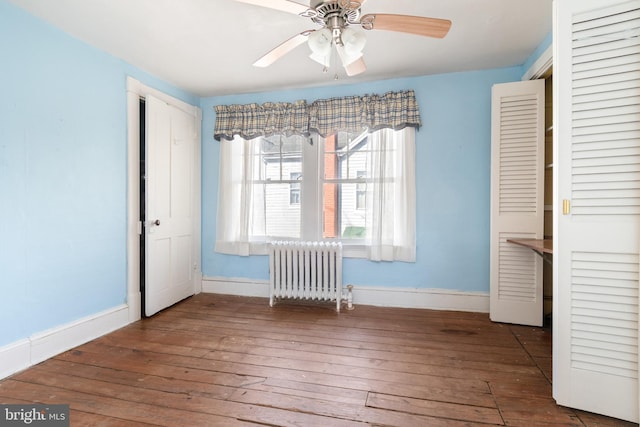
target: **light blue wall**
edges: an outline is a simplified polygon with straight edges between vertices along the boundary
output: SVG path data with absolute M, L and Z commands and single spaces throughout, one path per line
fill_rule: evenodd
M 199 104 L 199 99 L 165 83 L 107 54 L 78 41 L 5 1 L 0 1 L 0 346 L 126 302 L 126 231 L 127 143 L 126 76 L 130 75 L 149 86 L 153 86 L 194 105 Z
M 286 102 L 301 99 L 311 100 L 336 96 L 355 95 L 414 89 L 419 103 L 423 125 L 417 134 L 416 144 L 417 188 L 417 263 L 387 262 L 378 263 L 359 259 L 345 259 L 344 264 L 344 281 L 352 284 L 391 287 L 437 288 L 465 291 L 489 292 L 490 128 L 491 90 L 492 84 L 520 80 L 522 67 L 509 68 L 382 81 L 367 84 L 331 86 L 315 89 L 206 98 L 201 101 L 203 115 L 202 202 L 202 263 L 204 276 L 268 279 L 267 261 L 264 256 L 238 257 L 214 253 L 216 208 L 217 204 L 219 144 L 212 136 L 215 122 L 214 105 L 274 101 Z
M 379 263 L 349 259 L 345 261 L 345 281 L 356 285 L 401 286 L 488 292 L 490 125 L 490 94 L 493 83 L 519 80 L 523 67 L 383 81 L 367 84 L 201 99 L 170 85 L 126 63 L 74 39 L 7 2 L 0 2 L 0 346 L 126 302 L 126 223 L 127 137 L 125 82 L 128 75 L 180 99 L 203 108 L 202 259 L 204 275 L 266 279 L 268 275 L 265 257 L 231 257 L 214 253 L 219 145 L 212 137 L 215 118 L 213 105 L 222 104 L 294 100 L 414 89 L 418 97 L 424 126 L 417 134 L 417 172 L 418 258 L 416 263 Z

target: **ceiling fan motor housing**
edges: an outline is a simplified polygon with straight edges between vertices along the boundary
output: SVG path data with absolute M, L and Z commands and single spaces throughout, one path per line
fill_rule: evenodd
M 360 16 L 360 3 L 342 0 L 334 1 L 317 1 L 311 8 L 315 13 L 309 14 L 312 21 L 320 25 L 325 26 L 331 29 L 342 28 L 351 23 L 357 23 Z

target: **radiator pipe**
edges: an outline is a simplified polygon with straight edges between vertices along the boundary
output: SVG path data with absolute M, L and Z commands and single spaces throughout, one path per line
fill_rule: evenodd
M 347 308 L 348 310 L 352 310 L 354 309 L 353 302 L 353 295 L 352 293 L 353 285 L 349 284 L 348 286 L 347 284 L 347 293 L 346 297 L 344 296 L 343 295 L 343 299 L 345 299 L 347 300 Z

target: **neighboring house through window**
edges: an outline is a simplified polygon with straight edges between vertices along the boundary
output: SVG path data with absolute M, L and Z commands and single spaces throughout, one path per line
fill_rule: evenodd
M 290 205 L 300 205 L 300 191 L 301 187 L 299 182 L 302 177 L 301 172 L 290 172 L 290 180 L 292 181 L 290 184 L 290 196 L 289 201 Z
M 365 207 L 366 186 L 366 182 L 357 182 L 356 185 L 356 209 L 364 209 Z M 357 171 L 357 179 L 360 181 L 366 181 L 366 171 Z

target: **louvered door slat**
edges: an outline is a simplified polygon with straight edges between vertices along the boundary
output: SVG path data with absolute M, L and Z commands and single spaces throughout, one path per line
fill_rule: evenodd
M 572 269 L 573 273 L 571 323 L 572 330 L 595 331 L 604 331 L 616 337 L 613 342 L 605 335 L 599 336 L 599 340 L 584 340 L 579 342 L 573 341 L 571 347 L 571 362 L 584 369 L 637 379 L 638 369 L 638 274 L 639 259 L 637 255 L 606 253 L 587 253 L 575 251 L 573 255 Z M 613 293 L 618 295 L 622 294 L 623 298 L 617 302 L 600 303 L 595 300 L 593 292 L 597 288 L 596 295 Z M 622 346 L 628 351 L 622 352 L 613 352 L 610 345 Z M 585 278 L 593 279 L 590 285 L 585 283 Z M 584 303 L 585 299 L 592 303 Z
M 636 54 L 637 50 L 633 48 L 639 45 L 637 40 L 625 38 L 625 34 L 610 35 L 603 36 L 585 37 L 581 40 L 576 41 L 574 45 L 573 58 L 574 64 L 578 66 L 597 60 L 604 60 L 608 58 L 623 57 Z M 601 68 L 603 64 L 598 64 L 597 68 Z M 579 68 L 573 72 L 581 70 Z

